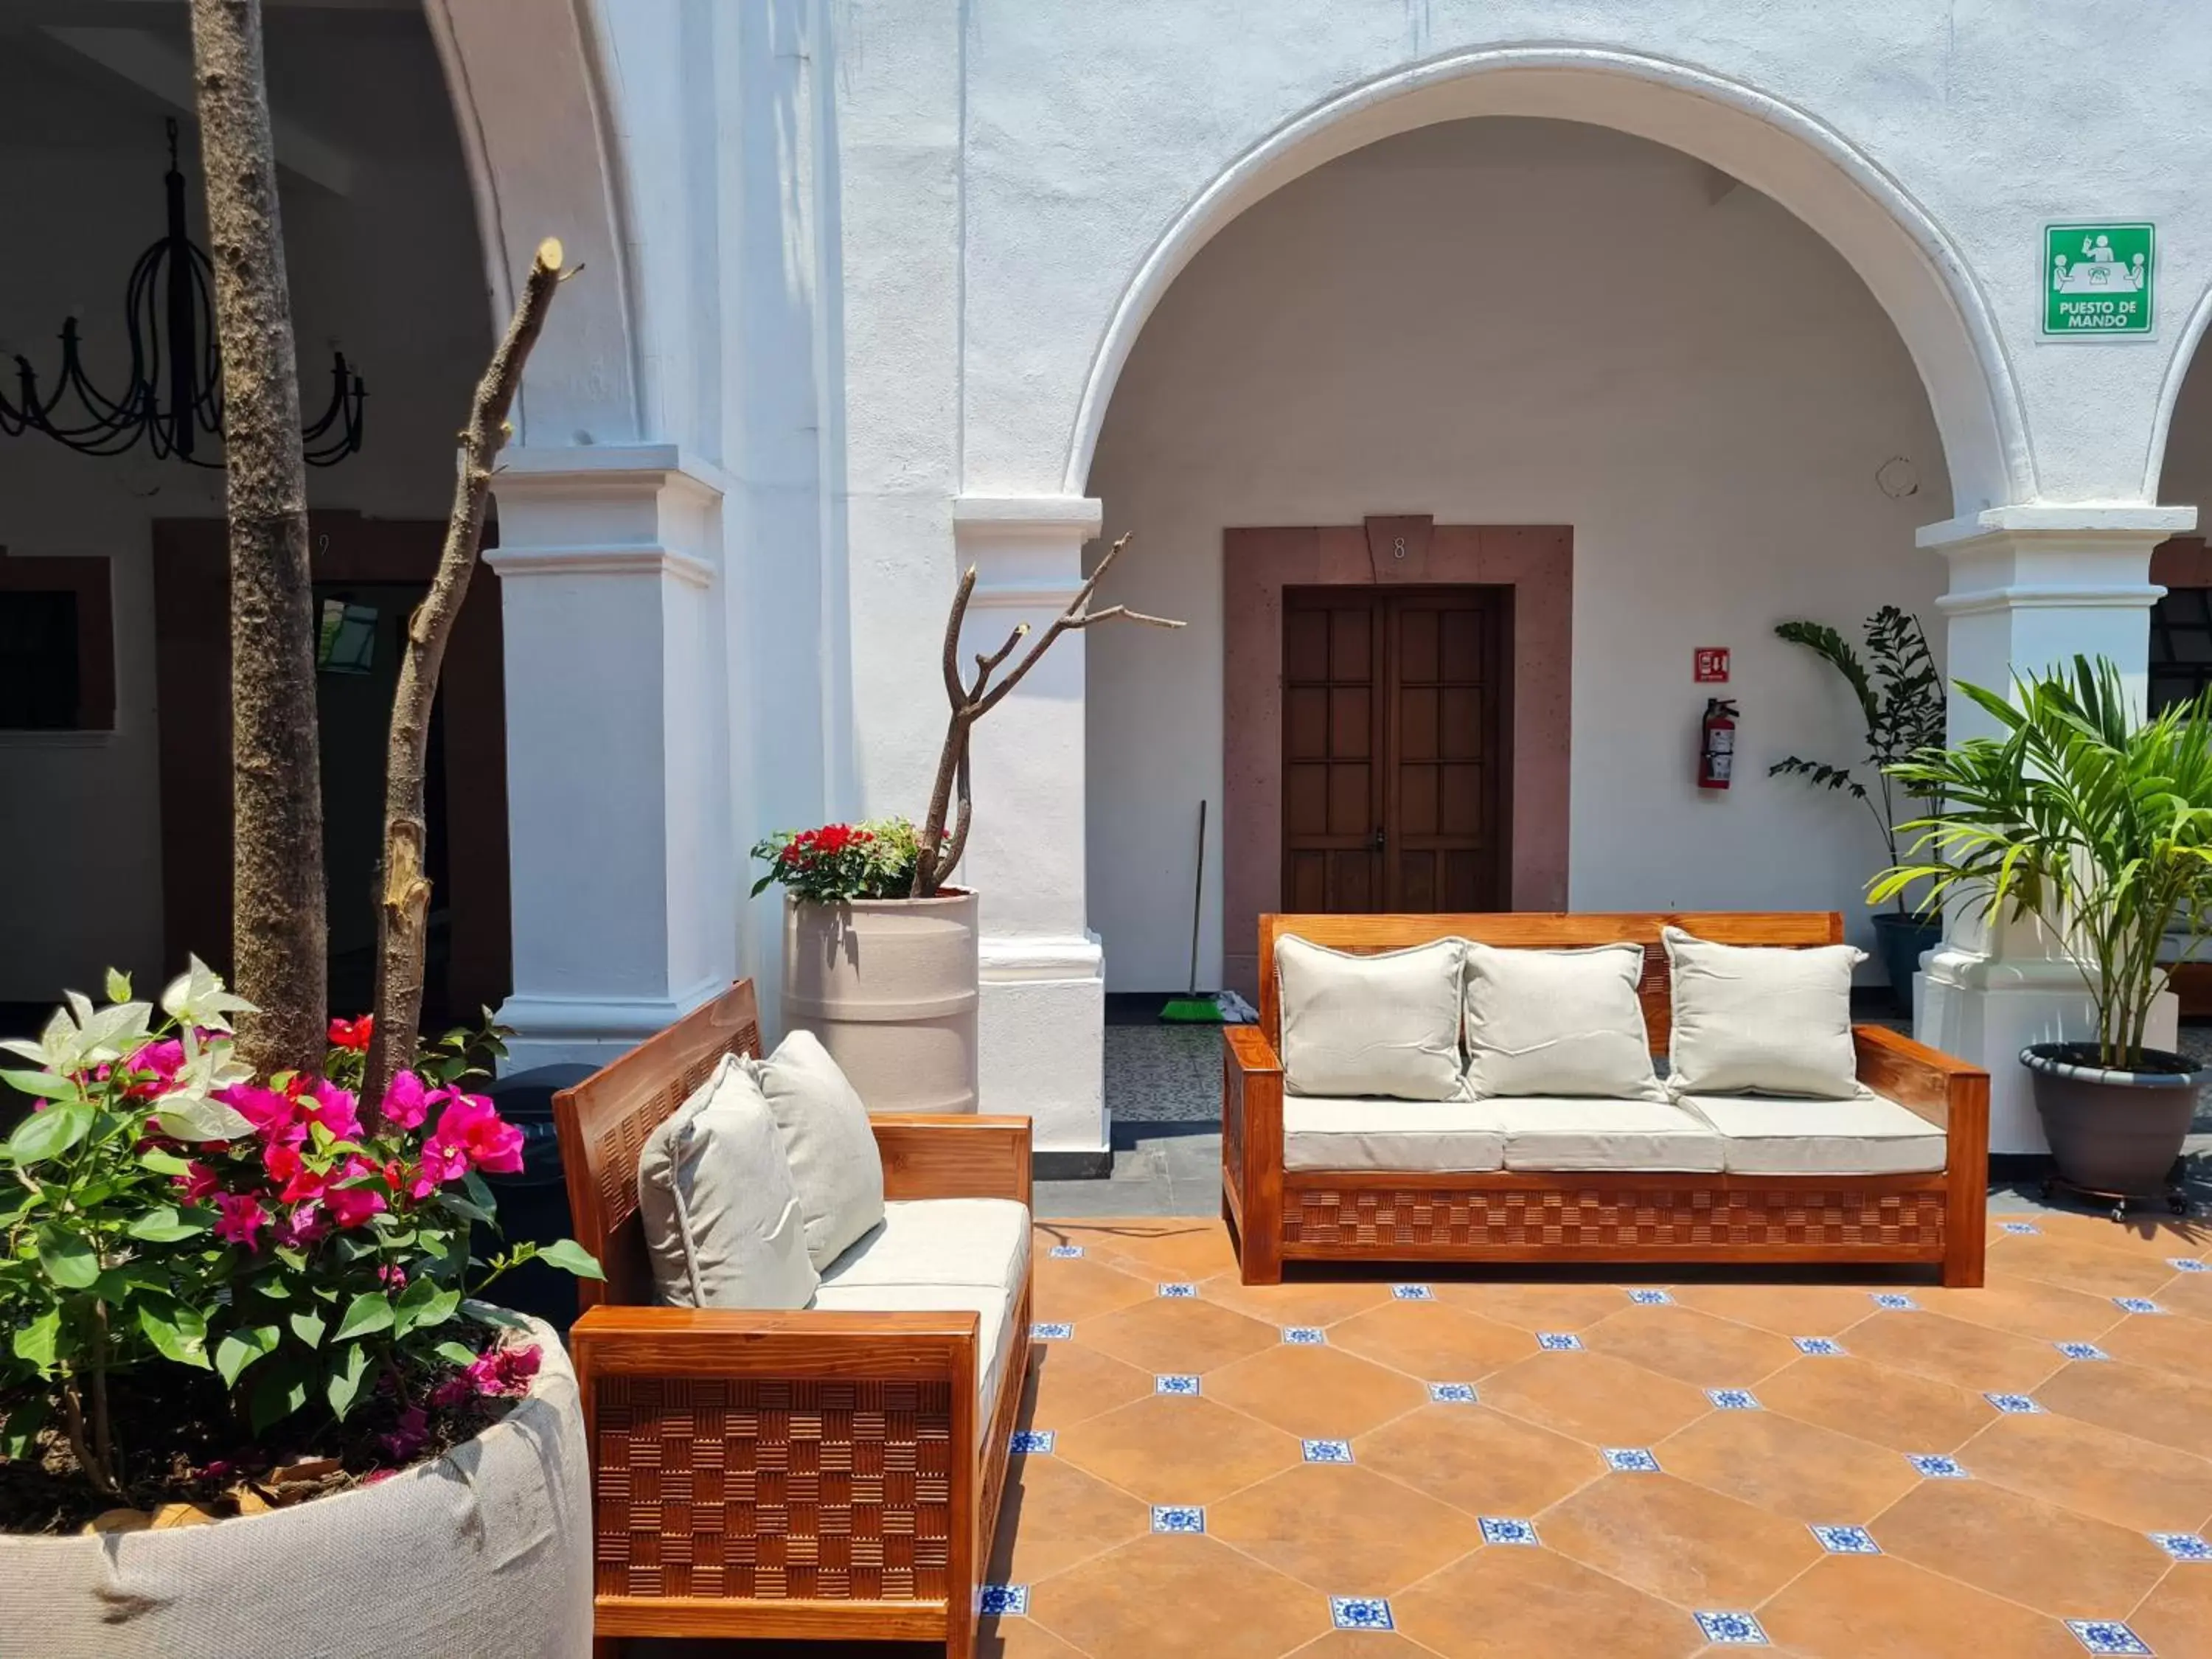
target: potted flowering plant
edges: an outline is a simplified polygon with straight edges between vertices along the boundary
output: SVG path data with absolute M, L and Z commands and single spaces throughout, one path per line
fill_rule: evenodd
M 579 1652 L 590 1631 L 587 1475 L 574 1380 L 552 1332 L 478 1299 L 507 1270 L 533 1258 L 592 1277 L 598 1265 L 573 1241 L 471 1257 L 471 1229 L 494 1219 L 484 1175 L 520 1169 L 522 1134 L 465 1086 L 476 1073 L 469 1039 L 435 1042 L 372 1103 L 357 1093 L 370 1024 L 335 1020 L 323 1074 L 255 1075 L 235 1054 L 229 1017 L 252 1011 L 196 959 L 152 1007 L 111 972 L 104 1007 L 73 993 L 37 1039 L 3 1045 L 31 1065 L 0 1074 L 31 1103 L 0 1151 L 0 1628 L 40 1629 L 42 1654 L 210 1650 L 229 1631 L 236 1650 L 265 1650 L 276 1621 L 289 1650 Z M 307 1607 L 244 1563 L 278 1559 L 313 1592 Z M 536 1559 L 518 1564 L 506 1516 L 528 1516 L 542 1532 Z M 404 1613 L 394 1614 L 392 1585 L 410 1581 Z

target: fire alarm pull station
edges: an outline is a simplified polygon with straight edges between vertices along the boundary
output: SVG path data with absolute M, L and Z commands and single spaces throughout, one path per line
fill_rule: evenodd
M 1697 647 L 1693 653 L 1694 682 L 1700 684 L 1723 684 L 1729 682 L 1730 671 L 1730 653 L 1727 647 Z
M 1737 708 L 1731 699 L 1709 698 L 1701 726 L 1702 734 L 1697 782 L 1700 789 L 1725 790 L 1730 787 L 1735 740 Z

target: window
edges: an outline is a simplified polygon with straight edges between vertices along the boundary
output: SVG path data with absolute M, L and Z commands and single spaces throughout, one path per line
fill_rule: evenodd
M 106 558 L 10 558 L 0 549 L 0 731 L 106 731 L 114 726 L 114 666 L 109 565 Z
M 2212 588 L 2202 586 L 2172 586 L 2151 610 L 2148 672 L 2150 710 L 2154 714 L 2176 703 L 2193 700 L 2212 682 Z

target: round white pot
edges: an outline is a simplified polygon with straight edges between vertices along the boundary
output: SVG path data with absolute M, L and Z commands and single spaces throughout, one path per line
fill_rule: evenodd
M 495 1654 L 524 1659 L 583 1659 L 590 1651 L 592 1618 L 592 1531 L 588 1462 L 576 1379 L 555 1332 L 536 1324 L 544 1358 L 531 1395 L 499 1423 L 447 1455 L 374 1485 L 255 1516 L 160 1531 L 46 1538 L 0 1535 L 0 1659 L 388 1659 Z
M 859 900 L 821 905 L 786 895 L 781 1010 L 786 1028 L 811 1030 L 836 1061 L 872 1112 L 969 1113 L 977 1110 L 978 903 L 973 893 L 947 891 L 930 899 Z

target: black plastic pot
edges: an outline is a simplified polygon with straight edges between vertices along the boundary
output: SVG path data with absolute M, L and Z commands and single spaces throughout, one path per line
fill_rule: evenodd
M 2069 1184 L 2103 1194 L 2148 1195 L 2161 1192 L 2189 1132 L 2206 1072 L 2187 1057 L 2146 1048 L 2141 1071 L 2102 1067 L 2094 1044 L 2045 1043 L 2024 1048 L 2020 1060 L 2032 1072 L 2036 1106 L 2061 1177 Z
M 1874 913 L 1871 918 L 1875 933 L 1877 952 L 1889 980 L 1892 994 L 1900 1011 L 1910 1013 L 1912 1002 L 1912 980 L 1923 955 L 1942 941 L 1941 922 L 1893 910 Z
M 497 1237 L 479 1227 L 475 1253 L 487 1259 L 501 1246 L 526 1241 L 545 1246 L 573 1234 L 562 1164 L 552 1115 L 552 1094 L 591 1075 L 593 1066 L 556 1063 L 503 1076 L 486 1089 L 502 1117 L 523 1131 L 523 1170 L 517 1174 L 486 1174 L 495 1196 L 500 1232 Z M 534 1315 L 564 1332 L 578 1316 L 576 1279 L 566 1272 L 532 1262 L 502 1276 L 492 1289 L 491 1298 L 505 1306 Z

